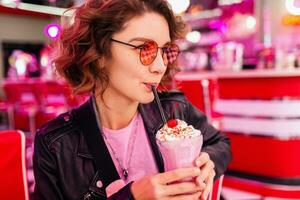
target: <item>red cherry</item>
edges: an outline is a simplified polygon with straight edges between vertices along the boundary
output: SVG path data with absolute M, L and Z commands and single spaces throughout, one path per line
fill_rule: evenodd
M 178 121 L 176 119 L 172 119 L 168 121 L 167 124 L 169 128 L 172 128 L 178 125 Z

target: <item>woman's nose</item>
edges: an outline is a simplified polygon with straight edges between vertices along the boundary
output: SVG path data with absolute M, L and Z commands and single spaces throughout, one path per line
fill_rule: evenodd
M 158 51 L 157 55 L 155 59 L 151 65 L 149 66 L 149 70 L 151 73 L 155 73 L 160 74 L 164 73 L 167 67 L 167 63 L 165 58 L 164 58 L 165 56 L 162 51 Z

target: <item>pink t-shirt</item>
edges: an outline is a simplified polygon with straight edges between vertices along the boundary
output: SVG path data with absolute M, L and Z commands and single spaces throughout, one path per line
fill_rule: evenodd
M 105 135 L 110 145 L 109 146 L 106 140 L 105 141 L 106 145 L 109 151 L 117 170 L 119 175 L 123 181 L 127 184 L 131 181 L 137 180 L 147 175 L 158 173 L 158 170 L 156 165 L 154 156 L 152 152 L 150 143 L 148 139 L 147 135 L 141 115 L 138 112 L 133 119 L 127 127 L 117 130 L 113 130 L 103 127 L 102 128 Z M 113 152 L 114 151 L 117 156 L 119 161 L 122 163 L 122 167 L 126 168 L 128 171 L 128 177 L 126 181 L 123 175 L 122 170 Z M 130 164 L 128 162 L 131 156 Z

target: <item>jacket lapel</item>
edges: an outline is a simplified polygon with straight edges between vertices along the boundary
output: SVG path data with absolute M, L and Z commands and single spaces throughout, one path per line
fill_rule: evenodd
M 92 97 L 87 102 L 81 105 L 78 109 L 74 110 L 75 114 L 75 118 L 77 122 L 80 127 L 81 131 L 88 146 L 88 148 L 94 159 L 94 163 L 98 169 L 99 175 L 105 187 L 114 181 L 120 179 L 120 178 L 112 160 L 112 159 L 101 134 L 102 134 L 102 129 L 99 130 L 98 123 L 96 117 L 96 115 L 94 111 Z
M 96 114 L 94 111 L 92 98 L 91 98 L 74 111 L 75 113 L 74 117 L 80 127 L 83 134 L 84 139 L 88 145 L 89 152 L 94 160 L 95 166 L 97 166 L 97 159 L 100 164 L 102 168 L 98 169 L 99 175 L 102 179 L 105 187 L 114 181 L 120 179 L 120 176 L 119 176 L 102 136 L 101 137 L 102 132 L 101 127 L 99 131 L 98 123 L 96 118 Z M 142 117 L 151 146 L 159 172 L 164 172 L 164 167 L 163 160 L 156 141 L 156 133 L 163 125 L 157 106 L 153 101 L 152 103 L 148 104 L 140 104 L 138 109 Z M 169 118 L 169 114 L 167 112 L 165 117 Z

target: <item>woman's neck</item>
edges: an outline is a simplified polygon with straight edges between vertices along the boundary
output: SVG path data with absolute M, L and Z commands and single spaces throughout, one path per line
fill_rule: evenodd
M 101 125 L 105 127 L 110 129 L 117 130 L 125 127 L 128 126 L 131 121 L 135 115 L 137 111 L 138 107 L 138 102 L 132 102 L 128 101 L 125 99 L 117 98 L 107 95 L 103 94 L 103 98 L 102 99 L 100 94 L 95 97 L 101 122 Z

